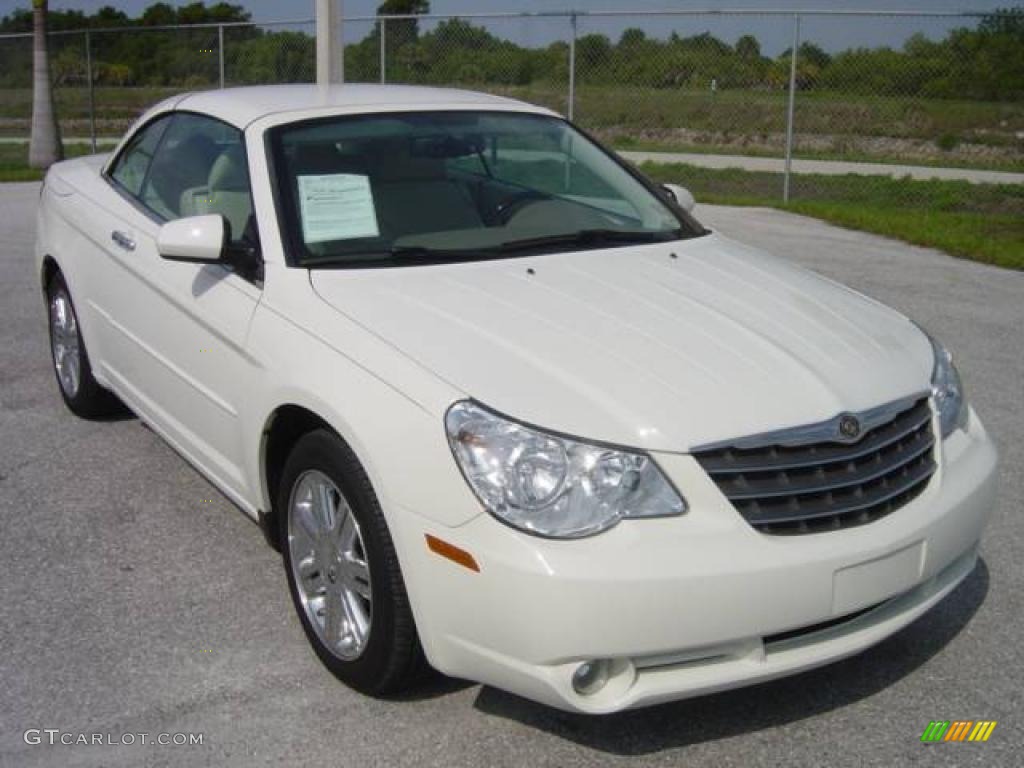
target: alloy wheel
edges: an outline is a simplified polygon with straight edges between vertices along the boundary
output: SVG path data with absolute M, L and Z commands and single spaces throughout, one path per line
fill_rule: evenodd
M 372 624 L 372 596 L 369 565 L 360 528 L 348 502 L 335 483 L 325 473 L 310 469 L 298 477 L 292 489 L 288 510 L 288 545 L 293 579 L 308 621 L 325 647 L 333 654 L 346 661 L 357 659 L 366 647 Z
M 50 327 L 53 359 L 59 383 L 65 395 L 69 398 L 74 398 L 79 390 L 81 378 L 81 348 L 76 319 L 69 297 L 64 289 L 58 289 L 50 300 Z

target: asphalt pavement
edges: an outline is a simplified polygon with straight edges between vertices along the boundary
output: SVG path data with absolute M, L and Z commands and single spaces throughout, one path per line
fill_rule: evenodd
M 568 715 L 480 685 L 440 678 L 403 700 L 376 701 L 347 690 L 324 670 L 309 647 L 290 604 L 280 558 L 265 545 L 258 528 L 148 429 L 129 416 L 106 422 L 83 422 L 64 410 L 49 366 L 43 307 L 31 258 L 38 184 L 0 186 L 0 766 L 276 765 L 359 766 L 769 766 L 1020 765 L 1024 736 L 1024 624 L 1021 507 L 1024 452 L 1024 274 L 953 259 L 939 253 L 769 210 L 698 206 L 697 216 L 713 228 L 798 262 L 901 309 L 950 345 L 960 362 L 970 396 L 1002 449 L 1002 494 L 983 543 L 981 565 L 950 597 L 909 628 L 861 655 L 819 670 L 760 686 L 603 718 Z M 921 745 L 920 735 L 930 720 L 998 720 L 989 743 Z M 202 734 L 202 745 L 107 745 L 48 745 L 45 728 L 118 740 L 125 734 Z M 28 729 L 39 729 L 41 744 L 26 744 Z

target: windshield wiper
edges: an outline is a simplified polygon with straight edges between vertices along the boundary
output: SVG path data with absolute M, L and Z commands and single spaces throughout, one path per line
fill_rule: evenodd
M 494 256 L 494 249 L 488 248 L 440 249 L 423 246 L 397 246 L 389 250 L 388 255 L 392 258 L 399 260 L 450 261 L 466 261 L 490 257 Z
M 507 253 L 552 247 L 590 247 L 594 246 L 666 242 L 681 238 L 681 233 L 677 230 L 656 232 L 644 231 L 630 231 L 606 229 L 586 229 L 575 232 L 509 241 L 498 246 L 498 252 Z
M 412 262 L 428 264 L 481 260 L 494 257 L 497 253 L 492 249 L 436 249 L 423 246 L 396 246 L 396 247 L 341 254 L 316 260 L 306 261 L 306 267 L 349 267 L 354 268 L 376 266 L 390 262 Z
M 355 268 L 385 265 L 389 262 L 406 264 L 411 263 L 430 264 L 478 261 L 497 258 L 507 255 L 549 248 L 582 248 L 615 245 L 666 242 L 678 239 L 683 235 L 677 230 L 657 232 L 602 229 L 588 229 L 575 232 L 508 241 L 496 245 L 476 248 L 440 249 L 417 245 L 400 246 L 336 255 L 306 262 L 304 266 L 317 268 L 344 267 Z

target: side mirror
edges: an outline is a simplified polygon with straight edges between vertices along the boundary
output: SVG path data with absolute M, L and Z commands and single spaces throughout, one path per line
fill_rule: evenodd
M 228 227 L 223 216 L 219 214 L 211 214 L 183 218 L 165 223 L 159 230 L 157 241 L 158 252 L 163 258 L 174 261 L 204 264 L 223 263 L 228 241 Z
M 692 212 L 696 204 L 695 198 L 689 190 L 679 185 L 673 184 L 665 184 L 662 188 L 682 209 L 688 213 Z

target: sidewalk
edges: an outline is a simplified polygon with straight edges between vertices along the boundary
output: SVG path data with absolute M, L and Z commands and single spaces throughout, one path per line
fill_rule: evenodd
M 1024 173 L 1019 173 L 961 168 L 952 168 L 855 162 L 793 159 L 791 170 L 794 174 L 842 175 L 851 174 L 897 178 L 909 177 L 916 180 L 963 180 L 973 183 L 1024 184 Z M 783 158 L 756 157 L 733 155 L 714 155 L 694 153 L 645 152 L 626 151 L 619 153 L 631 162 L 637 164 L 646 162 L 663 163 L 679 163 L 714 169 L 736 168 L 748 171 L 783 173 L 785 168 Z

